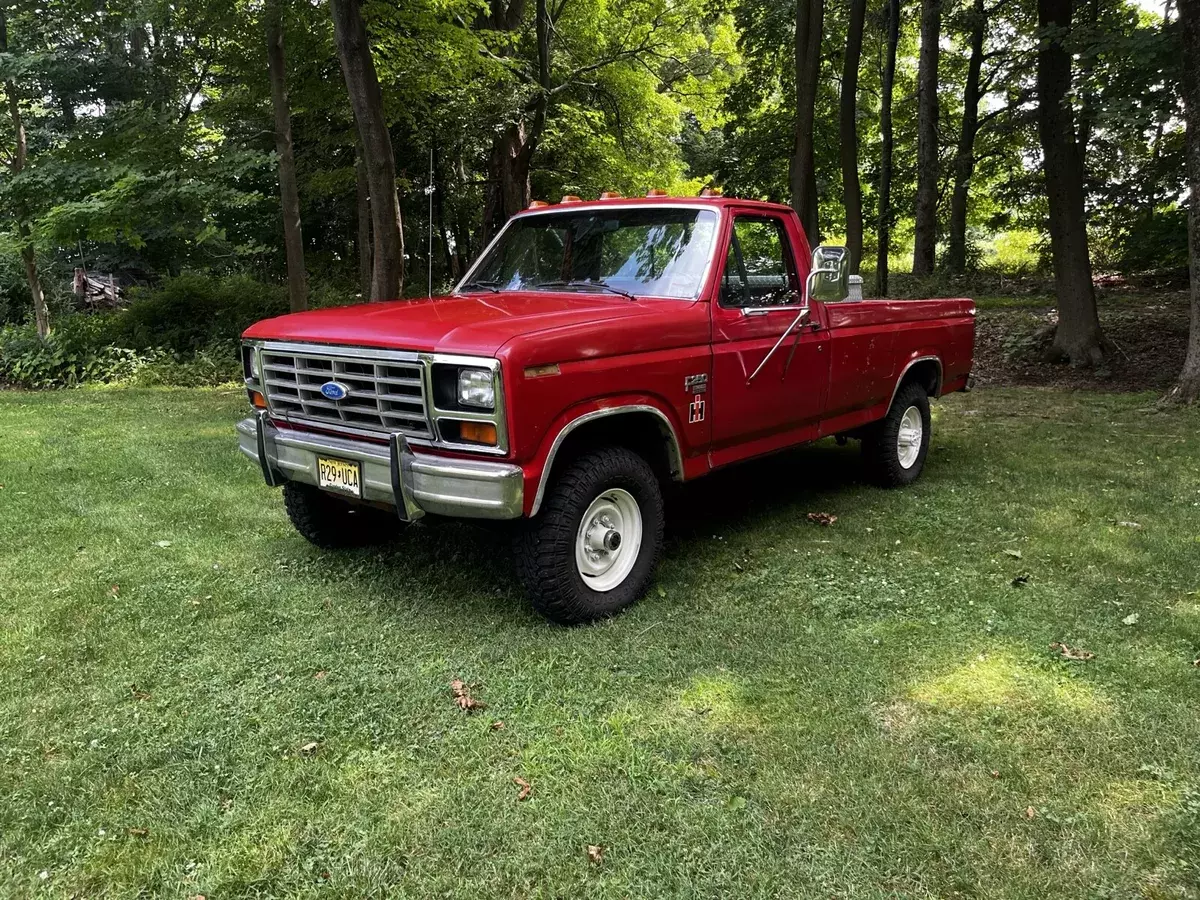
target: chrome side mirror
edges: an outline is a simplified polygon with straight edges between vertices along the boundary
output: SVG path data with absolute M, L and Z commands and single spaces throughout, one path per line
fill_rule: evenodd
M 805 305 L 813 299 L 832 302 L 846 299 L 850 292 L 849 285 L 849 256 L 847 248 L 839 246 L 820 246 L 813 251 L 811 268 L 805 287 Z

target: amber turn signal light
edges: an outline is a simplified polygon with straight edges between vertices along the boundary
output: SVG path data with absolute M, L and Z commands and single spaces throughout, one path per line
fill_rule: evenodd
M 494 423 L 465 421 L 460 423 L 459 434 L 461 441 L 496 446 L 497 442 L 497 431 Z
M 264 410 L 267 409 L 267 403 L 262 394 L 256 391 L 249 391 L 251 404 L 256 408 Z

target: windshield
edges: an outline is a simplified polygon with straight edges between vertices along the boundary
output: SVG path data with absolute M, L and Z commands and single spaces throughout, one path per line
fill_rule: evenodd
M 532 215 L 513 220 L 500 239 L 483 258 L 464 288 L 480 287 L 492 290 L 605 290 L 637 296 L 694 299 L 698 296 L 716 236 L 718 217 L 713 210 L 659 207 L 567 211 Z

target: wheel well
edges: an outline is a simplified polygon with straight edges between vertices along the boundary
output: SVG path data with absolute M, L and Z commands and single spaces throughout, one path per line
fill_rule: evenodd
M 921 385 L 930 397 L 937 397 L 940 393 L 942 375 L 940 363 L 935 359 L 925 359 L 914 362 L 905 373 L 897 390 L 906 384 L 915 382 Z
M 587 421 L 570 431 L 559 447 L 551 463 L 551 471 L 545 481 L 547 485 L 570 462 L 592 449 L 602 446 L 623 446 L 639 454 L 648 462 L 661 482 L 682 478 L 682 472 L 678 471 L 679 459 L 675 438 L 666 420 L 652 412 L 630 411 L 600 417 Z

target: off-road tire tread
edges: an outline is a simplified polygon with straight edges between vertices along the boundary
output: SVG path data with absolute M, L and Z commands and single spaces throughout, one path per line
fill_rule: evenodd
M 865 435 L 862 442 L 862 452 L 868 476 L 874 483 L 882 487 L 898 487 L 910 484 L 917 480 L 923 470 L 928 452 L 931 434 L 931 425 L 928 396 L 924 387 L 916 382 L 909 382 L 898 391 L 886 416 Z M 914 465 L 908 469 L 901 467 L 896 447 L 897 436 L 902 416 L 910 406 L 916 406 L 921 412 L 923 423 L 922 447 Z
M 571 463 L 551 485 L 537 518 L 525 524 L 515 536 L 514 556 L 517 572 L 536 611 L 556 623 L 573 625 L 611 616 L 643 596 L 650 583 L 662 551 L 664 516 L 662 492 L 652 467 L 639 455 L 624 447 L 607 447 L 587 453 Z M 597 593 L 586 587 L 576 569 L 574 544 L 580 516 L 602 490 L 620 486 L 634 494 L 642 511 L 643 551 L 625 582 L 609 592 Z
M 340 549 L 367 546 L 385 542 L 394 536 L 396 530 L 380 511 L 368 508 L 352 509 L 350 504 L 331 496 L 311 485 L 287 481 L 283 486 L 284 507 L 290 520 L 298 533 L 311 543 L 323 549 Z

